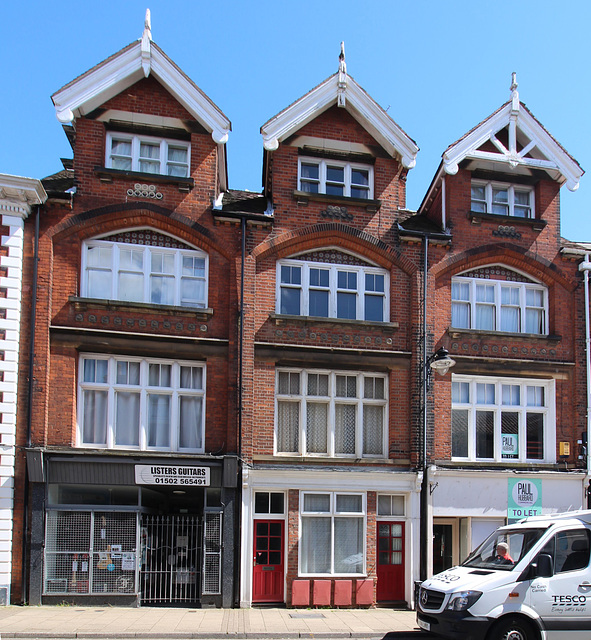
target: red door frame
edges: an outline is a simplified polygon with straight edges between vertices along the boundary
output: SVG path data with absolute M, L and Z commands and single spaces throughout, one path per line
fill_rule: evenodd
M 284 560 L 285 524 L 284 520 L 276 520 L 258 519 L 253 521 L 253 590 L 252 601 L 257 603 L 268 602 L 284 602 Z

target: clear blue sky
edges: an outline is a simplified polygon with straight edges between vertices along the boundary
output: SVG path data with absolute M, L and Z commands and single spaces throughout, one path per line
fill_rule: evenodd
M 151 8 L 153 39 L 231 119 L 233 128 L 228 145 L 230 188 L 261 190 L 262 139 L 258 130 L 264 122 L 337 70 L 340 41 L 345 41 L 348 72 L 420 146 L 417 164 L 408 177 L 407 206 L 417 209 L 447 147 L 509 98 L 510 73 L 516 70 L 521 100 L 591 175 L 591 54 L 590 45 L 591 3 L 587 0 L 569 0 L 559 3 L 542 0 L 458 0 L 451 2 L 424 0 L 309 1 L 165 0 L 129 0 L 71 3 L 25 0 L 19 3 L 6 0 L 0 5 L 0 172 L 42 178 L 62 168 L 59 158 L 72 156 L 49 96 L 66 83 L 142 35 L 145 7 Z M 562 235 L 574 241 L 591 241 L 591 176 L 584 175 L 577 193 L 562 189 Z

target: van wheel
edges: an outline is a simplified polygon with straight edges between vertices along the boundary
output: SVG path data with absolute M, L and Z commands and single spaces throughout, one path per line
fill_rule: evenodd
M 512 617 L 500 621 L 492 630 L 488 640 L 535 640 L 539 637 L 531 624 L 521 617 Z

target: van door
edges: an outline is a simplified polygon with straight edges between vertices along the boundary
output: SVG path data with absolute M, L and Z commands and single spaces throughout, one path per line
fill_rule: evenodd
M 591 571 L 589 567 L 590 551 L 590 532 L 586 529 L 580 528 L 559 532 L 547 543 L 541 552 L 550 554 L 554 561 L 554 575 L 549 578 L 535 578 L 531 583 L 529 591 L 530 605 L 540 616 L 547 631 L 549 640 L 568 638 L 588 640 L 591 636 Z

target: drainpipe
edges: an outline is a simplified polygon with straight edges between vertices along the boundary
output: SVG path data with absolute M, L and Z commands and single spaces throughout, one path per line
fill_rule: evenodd
M 586 357 L 587 404 L 586 412 L 587 422 L 587 467 L 586 471 L 587 475 L 586 481 L 587 489 L 589 493 L 589 480 L 591 477 L 591 457 L 589 454 L 589 447 L 591 443 L 591 333 L 589 283 L 589 272 L 591 269 L 591 263 L 589 259 L 589 253 L 585 253 L 584 261 L 579 266 L 579 271 L 582 271 L 584 275 L 585 297 L 585 333 Z M 587 507 L 589 508 L 591 497 L 587 492 Z
M 32 410 L 34 378 L 35 334 L 39 252 L 39 236 L 41 204 L 36 209 L 35 226 L 33 270 L 32 287 L 31 320 L 29 344 L 30 344 L 28 375 L 28 390 L 26 436 L 26 449 L 31 448 L 32 438 Z M 22 604 L 28 604 L 29 556 L 27 544 L 27 533 L 29 525 L 29 488 L 28 471 L 25 458 L 25 467 L 23 509 L 22 552 Z
M 421 383 L 422 421 L 420 467 L 422 475 L 420 498 L 420 580 L 423 581 L 427 579 L 428 575 L 429 539 L 429 489 L 427 473 L 427 443 L 428 421 L 427 398 L 428 394 L 427 385 L 427 369 L 426 365 L 428 356 L 427 333 L 427 287 L 428 265 L 428 236 L 424 233 L 423 240 L 423 281 L 422 304 L 423 308 L 422 319 L 422 339 L 423 345 L 421 363 Z

